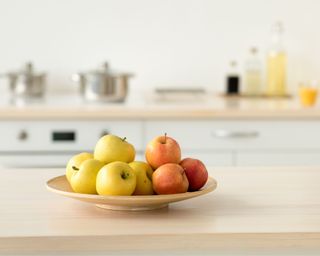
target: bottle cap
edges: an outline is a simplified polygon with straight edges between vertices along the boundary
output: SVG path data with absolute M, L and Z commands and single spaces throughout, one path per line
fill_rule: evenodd
M 255 47 L 251 47 L 249 51 L 250 51 L 251 54 L 257 54 L 258 53 L 258 49 Z
M 282 22 L 280 21 L 278 21 L 272 25 L 271 30 L 273 33 L 278 34 L 283 34 L 284 32 L 284 26 Z
M 237 62 L 233 60 L 233 61 L 230 62 L 230 66 L 235 67 L 237 66 Z

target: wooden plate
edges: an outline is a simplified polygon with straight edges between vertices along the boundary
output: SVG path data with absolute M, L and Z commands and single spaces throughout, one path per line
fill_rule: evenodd
M 149 210 L 157 209 L 167 207 L 169 203 L 177 202 L 206 194 L 214 190 L 217 186 L 217 182 L 213 178 L 209 177 L 207 183 L 201 190 L 193 192 L 188 192 L 179 194 L 161 195 L 135 196 L 106 196 L 86 194 L 77 193 L 73 192 L 67 180 L 65 175 L 53 178 L 47 181 L 47 188 L 48 190 L 61 195 L 69 197 L 86 202 L 95 204 L 96 206 L 104 209 L 119 210 L 128 210 L 132 211 Z

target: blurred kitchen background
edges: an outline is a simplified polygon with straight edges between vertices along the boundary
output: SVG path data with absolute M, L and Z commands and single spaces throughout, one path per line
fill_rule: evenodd
M 317 78 L 320 64 L 320 36 L 317 32 L 317 26 L 320 22 L 320 2 L 316 0 L 242 0 L 238 1 L 230 0 L 151 0 L 79 0 L 56 1 L 52 0 L 0 0 L 0 27 L 1 31 L 0 64 L 0 71 L 12 70 L 27 60 L 33 60 L 38 68 L 49 72 L 48 83 L 50 90 L 77 90 L 70 81 L 70 74 L 80 70 L 87 70 L 106 60 L 119 70 L 127 70 L 135 73 L 136 77 L 131 83 L 130 93 L 134 94 L 151 87 L 164 86 L 204 86 L 212 90 L 223 90 L 225 73 L 231 60 L 236 60 L 242 66 L 250 47 L 255 46 L 259 49 L 261 58 L 265 55 L 270 42 L 270 27 L 277 21 L 283 22 L 285 29 L 284 40 L 288 55 L 288 84 L 294 88 L 301 80 Z M 0 89 L 6 91 L 5 85 Z
M 166 132 L 180 141 L 184 155 L 193 154 L 209 165 L 320 165 L 319 123 L 320 111 L 316 103 L 316 92 L 320 75 L 320 35 L 317 30 L 320 20 L 320 0 L 155 0 L 72 0 L 61 1 L 47 0 L 0 0 L 0 28 L 1 32 L 0 51 L 0 164 L 7 166 L 63 166 L 67 159 L 76 152 L 92 149 L 97 138 L 104 133 L 113 133 L 125 136 L 136 145 L 139 159 L 143 159 L 144 146 L 150 138 Z M 278 47 L 277 36 L 281 37 L 281 53 L 285 54 L 285 64 L 275 69 L 284 71 L 285 91 L 274 95 L 265 95 L 268 86 L 267 61 L 272 47 Z M 123 99 L 107 100 L 115 89 L 100 92 L 106 94 L 99 99 L 98 78 L 92 74 L 102 73 L 110 68 L 118 76 L 125 76 L 124 80 L 116 83 L 128 83 L 128 93 Z M 35 72 L 45 72 L 45 92 L 27 96 L 24 86 L 31 81 L 24 77 L 20 80 L 19 75 L 40 74 Z M 258 70 L 257 92 L 248 96 L 246 84 L 249 75 Z M 234 97 L 226 96 L 229 76 L 236 76 L 236 91 L 231 93 Z M 307 103 L 301 104 L 299 90 L 302 86 L 313 91 L 306 91 Z M 157 102 L 165 93 L 169 94 L 170 102 Z M 104 70 L 100 67 L 106 62 L 110 65 Z M 73 73 L 88 72 L 72 78 Z M 256 62 L 250 64 L 252 54 Z M 181 104 L 181 92 L 185 100 Z

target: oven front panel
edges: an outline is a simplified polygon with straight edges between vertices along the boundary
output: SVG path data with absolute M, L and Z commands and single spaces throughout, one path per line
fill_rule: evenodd
M 19 166 L 23 167 L 28 166 L 32 167 L 41 166 L 64 166 L 67 160 L 74 154 L 85 151 L 92 152 L 98 139 L 105 134 L 114 134 L 121 137 L 126 137 L 128 142 L 132 143 L 135 147 L 138 153 L 143 150 L 142 126 L 141 122 L 129 121 L 37 121 L 0 121 L 0 165 L 11 166 Z

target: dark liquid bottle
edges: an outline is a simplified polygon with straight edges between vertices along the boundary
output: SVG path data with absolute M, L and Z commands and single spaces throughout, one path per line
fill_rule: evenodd
M 231 69 L 226 78 L 226 94 L 229 95 L 234 95 L 239 94 L 240 88 L 240 77 L 237 72 L 236 67 L 237 66 L 236 62 L 231 62 Z
M 237 76 L 228 76 L 227 79 L 227 94 L 238 94 L 239 92 L 239 77 Z

